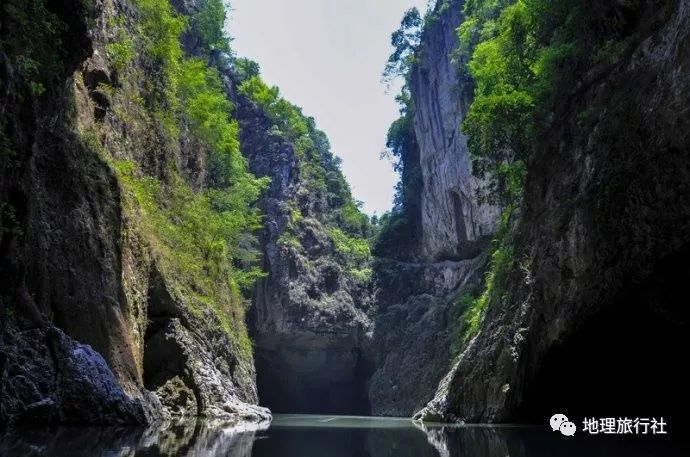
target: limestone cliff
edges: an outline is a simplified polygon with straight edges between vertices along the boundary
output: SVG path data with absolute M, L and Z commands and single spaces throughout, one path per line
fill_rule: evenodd
M 439 2 L 427 17 L 409 80 L 412 127 L 403 146 L 402 187 L 419 191 L 404 201 L 402 210 L 408 223 L 401 243 L 385 236 L 379 240 L 378 250 L 383 257 L 376 264 L 376 320 L 371 352 L 373 371 L 369 381 L 369 399 L 373 413 L 394 416 L 411 415 L 430 399 L 462 343 L 468 299 L 479 293 L 487 262 L 487 250 L 500 213 L 499 208 L 482 202 L 479 192 L 484 183 L 471 174 L 471 161 L 466 138 L 458 128 L 466 114 L 473 88 L 471 81 L 461 80 L 453 55 L 458 45 L 456 30 L 462 21 L 462 1 Z M 393 243 L 403 244 L 404 248 L 388 247 Z
M 689 399 L 677 370 L 677 357 L 687 351 L 688 311 L 685 289 L 690 273 L 685 259 L 689 250 L 690 202 L 688 155 L 690 148 L 688 107 L 690 50 L 690 2 L 683 0 L 659 2 L 615 2 L 613 13 L 619 15 L 625 49 L 580 76 L 576 85 L 560 93 L 559 104 L 550 117 L 550 133 L 539 140 L 538 152 L 527 164 L 527 183 L 521 212 L 515 215 L 507 243 L 514 247 L 515 262 L 502 283 L 502 292 L 490 304 L 480 332 L 462 353 L 433 400 L 417 417 L 432 420 L 500 421 L 543 420 L 556 408 L 571 415 L 642 414 L 635 411 L 653 411 L 682 420 Z
M 173 11 L 167 2 L 152 3 L 122 0 L 86 1 L 4 2 L 0 28 L 0 363 L 0 423 L 147 423 L 171 415 L 200 415 L 261 422 L 271 417 L 266 409 L 258 407 L 254 367 L 237 291 L 222 282 L 209 282 L 210 264 L 198 270 L 196 283 L 179 266 L 186 249 L 175 226 L 192 214 L 171 217 L 174 204 L 190 210 L 199 197 L 209 186 L 205 149 L 188 115 L 176 118 L 174 105 L 163 108 L 172 96 L 169 55 L 182 59 L 174 25 L 183 23 L 178 14 L 193 15 L 205 2 L 186 2 Z M 156 33 L 169 34 L 168 48 L 152 48 L 148 40 L 154 24 Z
M 266 222 L 260 237 L 263 254 L 262 266 L 267 275 L 259 280 L 254 288 L 249 323 L 255 345 L 259 392 L 262 403 L 276 412 L 303 413 L 367 413 L 368 409 L 364 395 L 364 349 L 370 330 L 371 294 L 368 276 L 368 248 L 360 227 L 350 225 L 351 235 L 347 233 L 345 210 L 366 225 L 366 218 L 356 210 L 336 158 L 332 154 L 323 133 L 316 130 L 312 120 L 302 116 L 310 132 L 296 138 L 290 135 L 290 126 L 280 126 L 279 120 L 270 116 L 269 109 L 240 92 L 237 96 L 237 115 L 240 122 L 241 142 L 254 174 L 271 177 L 271 185 L 261 200 Z M 354 265 L 347 247 L 341 243 L 361 243 L 365 251 L 362 265 Z M 314 169 L 305 168 L 305 160 L 310 160 Z M 310 145 L 306 150 L 300 148 L 305 142 Z
M 487 182 L 473 174 L 467 138 L 460 129 L 476 89 L 464 68 L 456 30 L 463 20 L 463 0 L 440 0 L 425 19 L 407 82 L 411 101 L 398 124 L 403 196 L 385 225 L 373 226 L 354 201 L 337 159 L 315 122 L 261 81 L 257 65 L 232 55 L 224 36 L 221 0 L 4 0 L 0 20 L 0 423 L 151 423 L 174 416 L 203 416 L 266 423 L 272 410 L 293 413 L 353 413 L 416 417 L 429 420 L 537 421 L 557 407 L 570 414 L 681 415 L 688 407 L 678 354 L 686 350 L 689 319 L 683 287 L 690 278 L 686 257 L 690 251 L 689 120 L 690 0 L 623 0 L 608 3 L 620 41 L 601 50 L 600 64 L 576 74 L 576 83 L 560 90 L 544 131 L 525 164 L 527 179 L 522 199 L 509 219 L 482 196 Z M 481 309 L 474 306 L 485 287 L 493 247 L 508 246 L 511 257 Z M 444 456 L 454 445 L 440 432 L 431 430 L 428 438 Z M 200 430 L 219 450 L 233 444 L 209 429 Z M 591 375 L 614 381 L 616 389 L 602 389 Z M 496 454 L 511 447 L 497 438 Z M 368 241 L 379 230 L 372 257 Z
M 414 104 L 414 125 L 415 137 L 419 147 L 419 162 L 422 183 L 421 196 L 421 256 L 426 261 L 473 258 L 480 252 L 493 232 L 500 210 L 491 204 L 481 202 L 479 195 L 483 183 L 472 174 L 471 162 L 466 138 L 459 128 L 467 112 L 472 95 L 473 83 L 458 71 L 459 65 L 454 56 L 459 44 L 457 30 L 463 20 L 463 0 L 439 1 L 428 19 L 417 51 L 418 59 L 410 72 L 410 94 Z

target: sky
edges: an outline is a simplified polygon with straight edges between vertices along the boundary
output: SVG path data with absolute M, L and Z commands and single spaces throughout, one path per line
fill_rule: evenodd
M 334 153 L 342 158 L 344 171 L 356 199 L 364 201 L 364 212 L 381 214 L 392 207 L 393 188 L 397 180 L 390 161 L 380 158 L 389 125 L 398 117 L 398 107 L 394 100 L 396 87 L 387 92 L 380 75 L 391 52 L 390 35 L 398 27 L 404 11 L 415 5 L 423 12 L 427 0 L 231 0 L 229 31 L 233 39 L 232 46 L 239 56 L 247 57 L 259 63 L 263 79 L 270 85 L 277 85 L 285 99 L 303 108 L 305 115 L 314 117 L 318 127 L 328 135 Z

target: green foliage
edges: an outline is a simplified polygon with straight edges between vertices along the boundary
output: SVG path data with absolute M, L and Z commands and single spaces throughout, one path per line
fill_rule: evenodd
M 309 121 L 302 113 L 300 109 L 281 97 L 278 88 L 267 86 L 259 76 L 255 75 L 249 78 L 239 85 L 239 91 L 260 106 L 274 124 L 273 131 L 293 144 L 300 164 L 300 172 L 304 182 L 307 183 L 307 191 L 322 195 L 328 190 L 325 178 L 325 171 L 321 162 L 323 152 L 317 149 L 313 136 L 315 132 L 313 120 Z
M 407 76 L 415 61 L 416 57 L 417 49 L 420 43 L 424 22 L 418 9 L 414 6 L 405 12 L 398 29 L 391 34 L 391 44 L 394 49 L 385 66 L 383 74 L 383 80 L 388 83 L 398 77 Z
M 415 221 L 409 219 L 404 211 L 394 209 L 385 213 L 378 217 L 375 232 L 375 236 L 372 247 L 373 252 L 377 257 L 394 258 L 399 258 L 404 256 L 406 247 L 413 245 L 414 239 L 410 231 L 410 227 L 414 227 Z
M 338 226 L 342 227 L 344 231 L 355 236 L 367 233 L 369 223 L 369 219 L 361 210 L 360 206 L 351 200 L 345 203 L 342 207 L 335 211 L 335 215 Z
M 223 0 L 203 0 L 199 12 L 192 17 L 190 27 L 195 36 L 199 37 L 202 49 L 207 53 L 214 51 L 226 52 L 230 52 L 229 43 L 230 39 L 225 32 L 226 12 Z
M 478 43 L 484 40 L 488 40 L 496 36 L 497 32 L 497 21 L 503 10 L 509 5 L 515 2 L 515 0 L 467 0 L 464 5 L 464 9 L 465 19 L 458 30 L 460 42 L 460 51 L 469 57 L 472 51 Z
M 175 263 L 192 276 L 221 283 L 228 282 L 231 286 L 240 285 L 234 276 L 232 263 L 227 259 L 255 260 L 257 252 L 242 252 L 241 242 L 246 235 L 247 227 L 245 221 L 240 221 L 231 209 L 224 209 L 230 205 L 218 204 L 226 196 L 211 190 L 195 195 L 178 174 L 172 173 L 172 182 L 165 187 L 155 178 L 137 174 L 136 166 L 130 161 L 117 162 L 118 176 L 133 193 L 137 204 L 146 214 L 151 225 L 152 232 L 169 257 L 176 259 Z M 258 217 L 248 229 L 255 229 L 261 226 Z
M 164 178 L 148 176 L 134 162 L 110 160 L 125 191 L 123 203 L 128 214 L 139 222 L 137 226 L 146 237 L 159 266 L 182 302 L 199 315 L 208 308 L 215 311 L 229 335 L 245 355 L 251 354 L 251 345 L 244 326 L 244 305 L 242 296 L 263 273 L 258 268 L 258 249 L 254 234 L 263 224 L 255 203 L 270 181 L 266 178 L 258 179 L 249 172 L 247 163 L 240 151 L 238 124 L 231 117 L 233 106 L 228 100 L 218 71 L 201 58 L 185 58 L 179 38 L 190 22 L 193 33 L 201 33 L 210 51 L 221 50 L 218 43 L 210 38 L 224 38 L 222 16 L 216 8 L 222 3 L 210 0 L 200 14 L 190 19 L 175 14 L 168 0 L 135 0 L 139 15 L 134 35 L 128 40 L 121 31 L 107 48 L 111 62 L 127 72 L 130 55 L 143 54 L 152 68 L 144 84 L 124 86 L 110 91 L 130 91 L 112 107 L 115 114 L 124 116 L 130 123 L 158 126 L 163 141 L 172 145 L 177 139 L 178 132 L 187 131 L 205 151 L 205 188 L 195 192 L 184 180 L 174 161 L 169 160 Z M 84 132 L 84 140 L 94 149 L 102 148 L 98 137 Z M 124 23 L 113 24 L 124 32 Z
M 277 241 L 278 245 L 289 247 L 296 249 L 300 249 L 302 245 L 299 239 L 292 230 L 288 229 L 282 234 L 280 236 Z
M 348 268 L 347 272 L 351 278 L 358 282 L 363 283 L 367 283 L 372 280 L 373 274 L 373 269 L 370 267 L 365 267 L 363 268 Z
M 321 196 L 325 197 L 334 216 L 334 224 L 353 234 L 365 235 L 369 225 L 367 216 L 362 213 L 358 205 L 352 198 L 350 188 L 344 177 L 340 168 L 340 159 L 332 154 L 327 136 L 316 127 L 314 119 L 304 115 L 301 109 L 282 98 L 277 87 L 269 87 L 264 83 L 259 75 L 254 73 L 258 71 L 258 67 L 250 61 L 235 60 L 235 67 L 244 68 L 248 77 L 239 85 L 239 91 L 259 106 L 273 123 L 273 132 L 291 143 L 299 160 L 300 175 L 305 186 L 302 191 L 311 194 L 315 201 Z
M 186 18 L 176 13 L 170 4 L 169 0 L 134 0 L 141 15 L 140 26 L 140 35 L 145 41 L 144 49 L 152 56 L 160 60 L 164 68 L 168 69 L 169 74 L 173 75 L 184 55 L 179 40 L 180 35 L 186 30 L 188 23 Z
M 249 254 L 241 252 L 241 242 L 247 228 L 237 221 L 232 212 L 218 211 L 214 201 L 217 197 L 211 191 L 195 195 L 186 183 L 174 172 L 171 181 L 165 187 L 155 178 L 143 175 L 132 161 L 118 161 L 114 165 L 124 190 L 124 204 L 130 213 L 139 213 L 142 231 L 148 236 L 149 244 L 158 262 L 175 289 L 189 306 L 192 311 L 200 314 L 207 305 L 213 308 L 228 332 L 236 341 L 240 347 L 251 350 L 246 335 L 237 329 L 238 322 L 242 322 L 244 311 L 238 295 L 240 288 L 249 286 L 262 273 L 256 268 L 246 271 L 234 267 L 230 259 L 255 260 L 255 251 Z
M 239 87 L 239 91 L 258 104 L 275 124 L 279 131 L 291 141 L 309 141 L 305 136 L 309 134 L 309 129 L 307 121 L 300 109 L 281 97 L 277 87 L 270 87 L 264 83 L 259 75 L 255 75 L 243 82 Z
M 182 117 L 188 124 L 192 132 L 206 146 L 209 185 L 216 190 L 223 190 L 225 195 L 217 194 L 214 202 L 224 211 L 231 209 L 239 226 L 253 227 L 256 214 L 248 209 L 268 183 L 268 179 L 257 179 L 248 172 L 248 166 L 239 149 L 239 129 L 237 123 L 229 117 L 232 107 L 225 94 L 219 73 L 200 58 L 184 59 L 179 37 L 186 27 L 187 19 L 174 14 L 168 0 L 136 0 L 142 16 L 141 30 L 144 37 L 144 50 L 157 59 L 165 75 L 162 90 L 166 95 L 164 102 L 157 109 L 158 117 L 175 126 L 169 130 L 177 131 L 179 122 L 175 117 Z M 207 38 L 211 36 L 220 40 L 225 37 L 223 30 L 225 14 L 221 0 L 209 0 L 193 20 Z M 164 108 L 172 106 L 182 111 L 171 113 Z
M 34 81 L 30 81 L 29 83 L 30 91 L 33 96 L 37 97 L 41 95 L 45 92 L 45 87 L 42 83 Z
M 367 239 L 361 237 L 348 235 L 340 229 L 332 226 L 328 231 L 333 242 L 336 253 L 338 254 L 346 267 L 348 272 L 354 279 L 366 282 L 372 277 L 372 271 L 370 267 L 371 253 L 369 243 Z
M 369 266 L 371 254 L 367 236 L 370 230 L 369 218 L 361 211 L 360 204 L 353 199 L 348 185 L 340 168 L 340 159 L 332 154 L 327 136 L 316 127 L 314 119 L 304 115 L 301 109 L 281 97 L 278 87 L 268 87 L 260 77 L 258 65 L 246 59 L 234 59 L 233 63 L 239 80 L 239 92 L 260 107 L 267 117 L 273 124 L 272 133 L 281 137 L 292 145 L 299 163 L 300 178 L 302 185 L 299 191 L 298 199 L 314 202 L 326 201 L 328 207 L 309 215 L 321 219 L 332 239 L 337 253 L 350 276 L 359 282 L 368 282 L 371 277 L 371 270 Z M 290 222 L 278 241 L 280 245 L 297 249 L 301 249 L 301 243 L 297 234 L 303 215 L 295 201 L 290 209 Z
M 207 147 L 209 182 L 213 188 L 234 188 L 245 197 L 235 203 L 243 207 L 258 198 L 260 192 L 268 183 L 266 179 L 257 180 L 247 173 L 247 164 L 240 151 L 239 138 L 239 128 L 236 122 L 228 117 L 233 107 L 223 92 L 221 80 L 216 69 L 207 67 L 206 63 L 200 59 L 190 59 L 182 63 L 178 81 L 180 100 L 194 133 Z
M 337 228 L 332 228 L 328 231 L 333 241 L 336 251 L 344 255 L 355 263 L 362 263 L 367 261 L 371 255 L 368 243 L 363 238 L 349 236 L 341 230 Z
M 187 29 L 188 23 L 186 18 L 179 15 L 174 11 L 168 0 L 134 0 L 140 14 L 137 37 L 142 42 L 141 46 L 144 52 L 157 61 L 162 71 L 162 80 L 158 85 L 153 87 L 154 95 L 158 96 L 158 103 L 169 103 L 173 106 L 164 106 L 160 112 L 167 112 L 171 109 L 177 109 L 177 79 L 180 73 L 180 67 L 183 60 L 184 53 L 180 44 L 179 37 Z
M 451 353 L 454 357 L 458 355 L 470 340 L 473 334 L 476 334 L 478 327 L 474 331 L 470 330 L 470 322 L 472 316 L 478 312 L 471 309 L 477 306 L 478 297 L 467 291 L 463 291 L 455 300 L 451 309 L 451 315 L 454 320 L 450 323 L 450 329 L 454 337 L 451 341 Z
M 374 253 L 379 256 L 402 258 L 407 257 L 414 250 L 417 238 L 420 232 L 421 209 L 420 198 L 423 185 L 419 160 L 419 152 L 413 122 L 413 105 L 408 90 L 405 87 L 397 98 L 400 108 L 400 118 L 391 124 L 387 137 L 387 148 L 386 155 L 392 159 L 394 170 L 401 175 L 395 187 L 394 204 L 392 211 L 383 215 L 378 222 L 379 229 L 374 242 Z
M 44 0 L 5 0 L 0 7 L 0 12 L 2 16 L 2 27 L 0 31 L 0 48 L 28 90 L 31 95 L 40 96 L 63 71 L 61 55 L 62 47 L 62 35 L 67 26 L 58 17 L 47 9 Z
M 401 179 L 397 185 L 394 200 L 394 211 L 404 211 L 411 217 L 418 215 L 419 197 L 422 187 L 421 172 L 419 162 L 419 154 L 413 120 L 414 114 L 414 107 L 408 89 L 404 87 L 396 99 L 400 107 L 400 118 L 393 122 L 389 128 L 386 141 L 387 152 L 393 160 L 394 171 L 400 173 Z
M 501 291 L 503 290 L 505 277 L 512 269 L 515 263 L 514 259 L 512 245 L 506 244 L 496 248 L 492 254 L 490 268 L 485 280 L 485 290 L 479 297 L 472 301 L 466 312 L 462 315 L 466 325 L 462 337 L 465 343 L 469 341 L 478 331 L 487 309 L 489 303 L 493 302 L 501 298 Z
M 241 83 L 251 78 L 260 76 L 260 67 L 258 63 L 249 59 L 245 58 L 234 58 L 233 61 L 234 72 L 236 76 Z
M 514 253 L 514 244 L 507 238 L 511 217 L 514 211 L 515 206 L 509 206 L 502 214 L 494 238 L 489 268 L 485 278 L 484 289 L 480 296 L 467 301 L 465 310 L 461 318 L 463 324 L 462 341 L 465 345 L 479 330 L 489 304 L 501 300 L 505 289 L 507 276 L 514 268 L 516 264 Z
M 474 158 L 475 172 L 482 174 L 488 172 L 496 184 L 493 192 L 506 206 L 497 231 L 483 294 L 472 303 L 463 318 L 467 324 L 464 340 L 471 338 L 477 331 L 489 304 L 500 303 L 505 293 L 508 275 L 517 268 L 513 243 L 508 235 L 510 217 L 519 203 L 526 175 L 526 164 L 542 145 L 541 136 L 546 135 L 554 117 L 565 111 L 560 105 L 568 106 L 568 97 L 581 78 L 600 64 L 614 63 L 628 48 L 634 23 L 648 12 L 642 7 L 632 9 L 617 2 L 580 2 L 573 0 L 468 0 L 465 5 L 466 21 L 459 29 L 460 39 L 464 44 L 462 50 L 473 53 L 468 68 L 476 84 L 475 97 L 463 127 L 469 138 L 469 146 Z M 578 114 L 579 122 L 586 122 L 596 114 L 596 107 L 590 107 Z M 617 125 L 615 138 L 623 137 Z M 610 103 L 620 107 L 625 103 Z M 606 131 L 607 127 L 600 126 L 600 130 Z
M 577 85 L 576 79 L 600 62 L 613 60 L 622 53 L 626 46 L 626 28 L 620 18 L 627 14 L 620 11 L 622 6 L 604 2 L 585 6 L 574 0 L 470 0 L 465 3 L 465 21 L 459 29 L 460 55 L 471 56 L 467 69 L 475 82 L 475 97 L 463 126 L 473 158 L 473 171 L 481 176 L 487 175 L 492 179 L 488 194 L 492 199 L 504 204 L 515 203 L 520 197 L 519 189 L 526 173 L 524 165 L 533 153 L 540 137 L 548 130 L 551 114 L 556 106 L 556 96 Z
M 475 2 L 468 5 L 475 8 L 479 16 L 472 17 L 470 21 L 483 24 L 481 31 L 473 31 L 483 37 L 492 32 L 498 35 L 477 44 L 468 66 L 469 71 L 475 81 L 475 97 L 462 127 L 468 136 L 468 145 L 473 155 L 473 171 L 480 176 L 489 175 L 491 186 L 486 196 L 498 203 L 509 203 L 516 193 L 509 191 L 508 177 L 520 177 L 519 173 L 511 168 L 514 163 L 520 167 L 530 149 L 533 137 L 535 100 L 534 79 L 534 65 L 536 54 L 531 37 L 532 22 L 524 2 L 518 1 L 513 5 L 506 7 L 498 19 L 494 21 L 498 1 L 480 9 Z M 466 26 L 460 33 L 469 33 Z M 518 189 L 523 185 L 518 183 Z
M 122 24 L 117 22 L 110 27 L 115 27 L 117 31 L 115 40 L 110 42 L 106 45 L 106 53 L 114 69 L 118 71 L 122 71 L 133 61 L 136 52 L 134 39 L 129 34 Z

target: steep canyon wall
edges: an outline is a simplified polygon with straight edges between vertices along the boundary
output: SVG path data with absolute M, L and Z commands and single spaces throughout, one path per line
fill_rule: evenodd
M 626 48 L 601 65 L 587 70 L 577 85 L 560 92 L 558 106 L 552 115 L 548 136 L 539 139 L 537 151 L 527 164 L 527 182 L 521 211 L 514 216 L 507 242 L 514 247 L 514 262 L 495 299 L 490 302 L 480 331 L 457 360 L 432 402 L 416 417 L 429 420 L 463 420 L 475 422 L 542 421 L 556 408 L 571 415 L 622 414 L 640 415 L 639 411 L 658 411 L 681 422 L 689 399 L 679 381 L 676 358 L 688 348 L 685 336 L 689 323 L 684 289 L 690 270 L 683 260 L 688 251 L 689 199 L 688 176 L 688 86 L 690 2 L 682 1 L 618 3 L 614 7 L 623 19 Z M 606 381 L 607 389 L 588 382 L 594 377 Z M 665 349 L 656 350 L 646 345 L 651 339 Z

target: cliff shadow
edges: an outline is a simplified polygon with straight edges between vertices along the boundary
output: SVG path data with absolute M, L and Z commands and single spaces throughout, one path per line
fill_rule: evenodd
M 525 398 L 519 419 L 544 424 L 552 414 L 563 413 L 571 417 L 594 417 L 665 418 L 672 429 L 681 430 L 690 404 L 690 395 L 685 385 L 683 361 L 690 346 L 687 337 L 690 326 L 690 313 L 686 289 L 690 281 L 690 267 L 687 262 L 690 245 L 659 262 L 647 280 L 624 289 L 610 305 L 601 307 L 568 338 L 550 350 Z
M 333 414 L 366 415 L 370 413 L 365 387 L 368 376 L 367 362 L 359 348 L 338 347 L 334 348 L 310 347 L 283 342 L 271 348 L 257 346 L 255 350 L 255 361 L 260 402 L 274 413 Z

